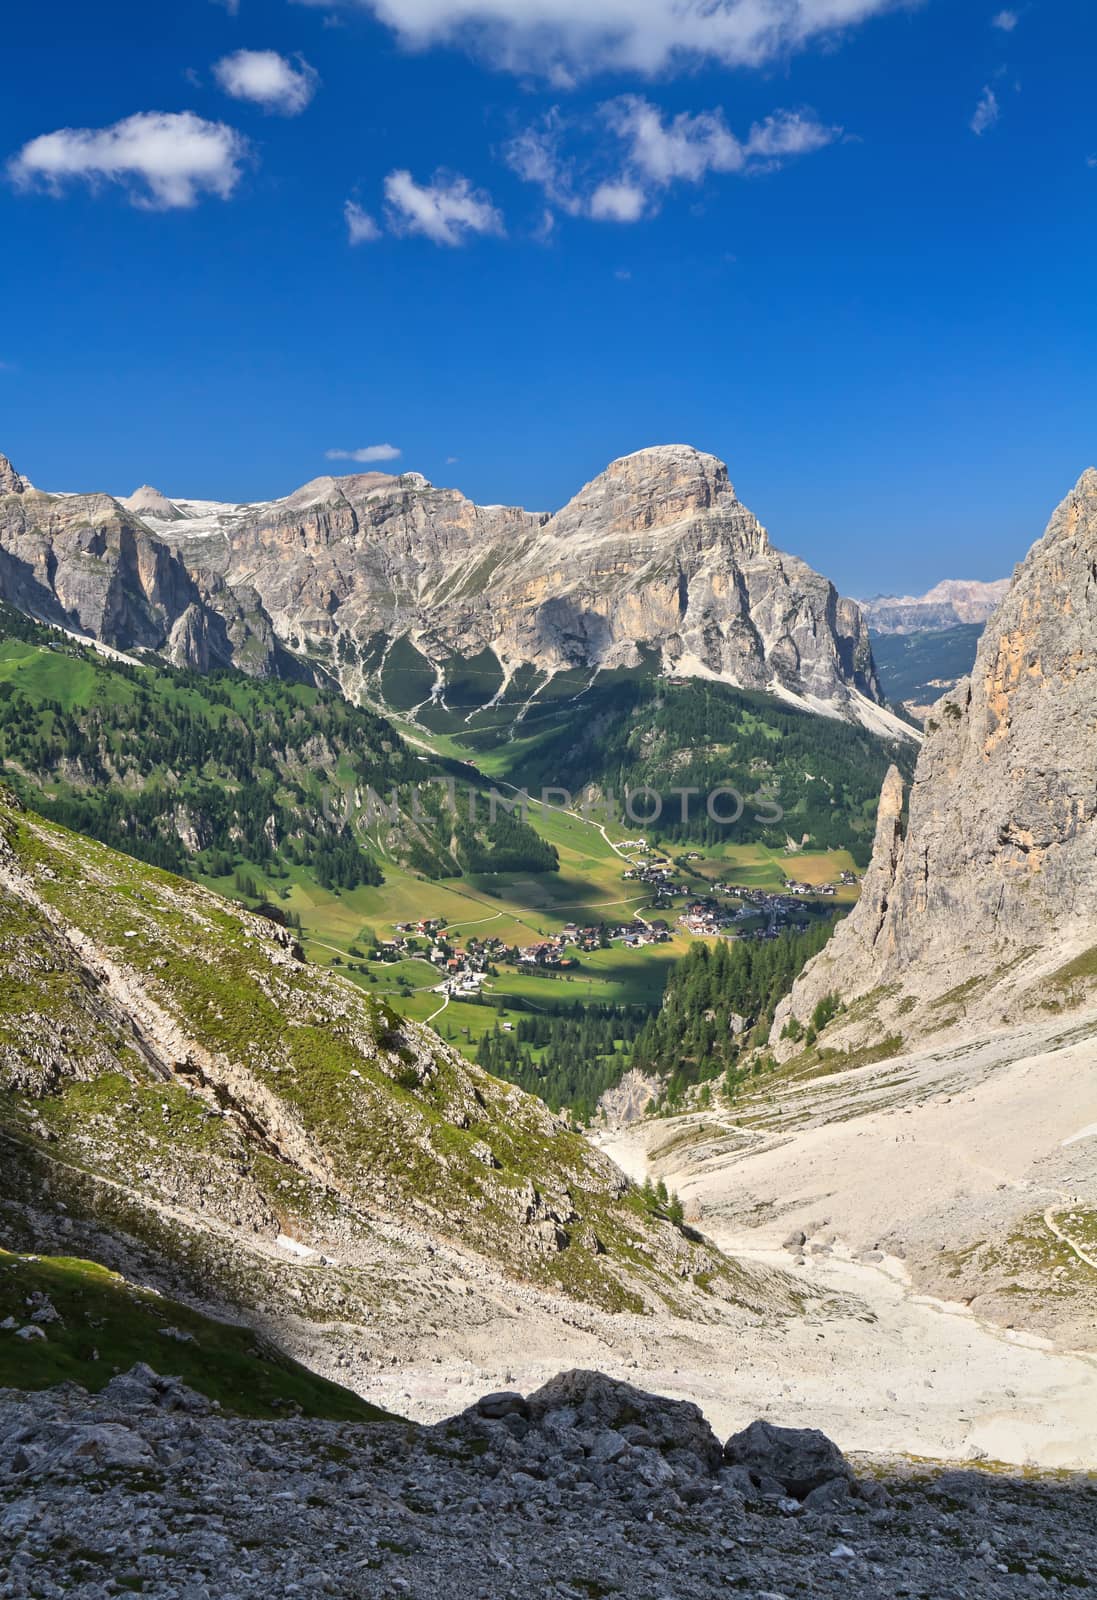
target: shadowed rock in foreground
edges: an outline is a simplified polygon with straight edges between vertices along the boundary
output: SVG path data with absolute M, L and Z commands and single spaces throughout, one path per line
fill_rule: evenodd
M 975 1473 L 882 1470 L 862 1485 L 823 1435 L 756 1424 L 729 1442 L 731 1465 L 696 1407 L 655 1397 L 595 1373 L 565 1373 L 531 1396 L 491 1395 L 457 1419 L 426 1430 L 398 1424 L 251 1423 L 221 1415 L 201 1397 L 138 1366 L 93 1398 L 73 1385 L 32 1395 L 0 1392 L 0 1595 L 97 1598 L 117 1587 L 173 1600 L 286 1595 L 510 1597 L 628 1596 L 630 1600 L 693 1600 L 735 1592 L 756 1596 L 975 1597 L 1090 1591 L 1097 1554 L 1097 1492 L 1091 1479 L 1044 1484 Z M 788 1491 L 796 1476 L 816 1484 L 803 1502 Z

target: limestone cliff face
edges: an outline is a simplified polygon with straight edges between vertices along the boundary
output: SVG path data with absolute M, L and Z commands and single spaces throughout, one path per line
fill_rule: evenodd
M 145 649 L 162 652 L 177 665 L 204 670 L 234 663 L 259 674 L 275 670 L 275 641 L 254 592 L 229 593 L 220 579 L 193 574 L 169 546 L 154 536 L 140 518 L 108 494 L 50 495 L 35 490 L 0 456 L 0 597 L 36 619 L 72 630 L 120 650 Z
M 476 506 L 454 490 L 436 489 L 415 473 L 395 478 L 377 473 L 319 481 L 233 522 L 213 559 L 231 585 L 243 578 L 253 584 L 282 638 L 325 647 L 347 635 L 359 645 L 407 635 L 431 661 L 492 649 L 507 680 L 523 665 L 542 671 L 633 667 L 654 655 L 667 673 L 718 678 L 747 687 L 790 691 L 841 715 L 881 699 L 866 628 L 858 608 L 804 563 L 772 549 L 765 530 L 736 497 L 723 462 L 686 446 L 665 446 L 618 459 L 552 518 L 512 508 Z
M 1097 488 L 1097 472 L 1089 470 L 1054 515 L 1046 532 L 1016 571 L 1010 590 L 980 642 L 973 674 L 934 706 L 912 786 L 905 829 L 901 820 L 902 785 L 897 773 L 890 773 L 882 795 L 874 855 L 861 901 L 820 957 L 808 968 L 774 1027 L 776 1043 L 790 1012 L 803 1021 L 823 994 L 836 991 L 847 999 L 886 988 L 914 1000 L 1003 981 L 1019 965 L 1062 960 L 1068 951 L 1097 945 Z

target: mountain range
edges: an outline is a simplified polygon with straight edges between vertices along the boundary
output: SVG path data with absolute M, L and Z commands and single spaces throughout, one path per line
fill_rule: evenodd
M 943 580 L 921 596 L 875 596 L 859 603 L 871 630 L 877 634 L 900 634 L 951 629 L 960 624 L 985 624 L 1010 588 L 1009 578 L 987 582 L 968 580 Z
M 305 663 L 334 675 L 346 690 L 408 718 L 441 711 L 471 728 L 494 707 L 506 705 L 518 719 L 562 678 L 588 682 L 599 673 L 649 671 L 769 692 L 805 708 L 858 722 L 891 737 L 909 737 L 909 729 L 885 709 L 860 608 L 802 561 L 776 551 L 762 525 L 737 498 L 723 462 L 685 445 L 647 449 L 614 462 L 554 515 L 473 503 L 457 490 L 436 488 L 418 473 L 321 477 L 280 500 L 235 505 L 168 497 L 146 486 L 130 496 L 43 494 L 0 457 L 0 597 L 42 620 L 68 627 L 115 649 L 157 649 L 175 664 L 199 669 L 230 663 L 256 675 L 293 673 Z

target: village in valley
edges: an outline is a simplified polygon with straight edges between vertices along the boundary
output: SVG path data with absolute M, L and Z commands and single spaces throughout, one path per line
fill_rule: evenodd
M 583 966 L 583 956 L 617 947 L 632 951 L 671 943 L 678 936 L 690 939 L 727 938 L 770 940 L 787 931 L 802 931 L 824 903 L 859 885 L 858 873 L 842 868 L 834 880 L 816 884 L 786 877 L 779 891 L 721 879 L 707 880 L 698 867 L 706 858 L 693 850 L 672 861 L 641 840 L 628 840 L 615 848 L 629 862 L 621 874 L 622 883 L 644 887 L 648 902 L 625 920 L 586 922 L 567 921 L 560 929 L 526 945 L 511 944 L 494 935 L 457 937 L 443 916 L 395 923 L 391 937 L 380 938 L 373 958 L 387 963 L 412 958 L 428 961 L 438 971 L 434 991 L 447 998 L 476 999 L 503 967 L 545 976 L 577 974 Z M 708 892 L 698 893 L 699 883 L 706 883 Z
M 815 848 L 807 837 L 775 845 L 731 839 L 704 844 L 637 838 L 559 808 L 534 803 L 529 820 L 557 854 L 558 870 L 469 873 L 446 879 L 429 878 L 387 857 L 382 884 L 327 891 L 299 880 L 290 889 L 287 908 L 300 917 L 302 943 L 310 961 L 331 966 L 414 1020 L 428 1022 L 474 1061 L 486 1033 L 515 1031 L 532 1017 L 573 1016 L 588 1009 L 598 1018 L 650 1015 L 659 1007 L 669 976 L 694 942 L 770 940 L 845 911 L 858 899 L 860 870 L 849 850 Z

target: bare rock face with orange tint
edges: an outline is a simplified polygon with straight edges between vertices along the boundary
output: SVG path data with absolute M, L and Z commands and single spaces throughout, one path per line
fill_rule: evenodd
M 810 965 L 778 1017 L 773 1039 L 779 1044 L 790 1015 L 803 1021 L 830 992 L 849 999 L 889 989 L 884 1011 L 894 1016 L 927 998 L 938 997 L 939 1022 L 955 1021 L 959 1000 L 939 1001 L 968 984 L 971 995 L 1042 964 L 1047 982 L 1017 989 L 1018 1003 L 1059 1005 L 1066 986 L 1060 970 L 1071 953 L 1097 946 L 1097 473 L 1090 469 L 1056 511 L 1045 534 L 1017 569 L 1009 592 L 983 635 L 972 674 L 933 707 L 910 793 L 905 828 L 900 819 L 902 781 L 893 770 L 885 784 L 873 858 L 861 902 L 820 957 Z

